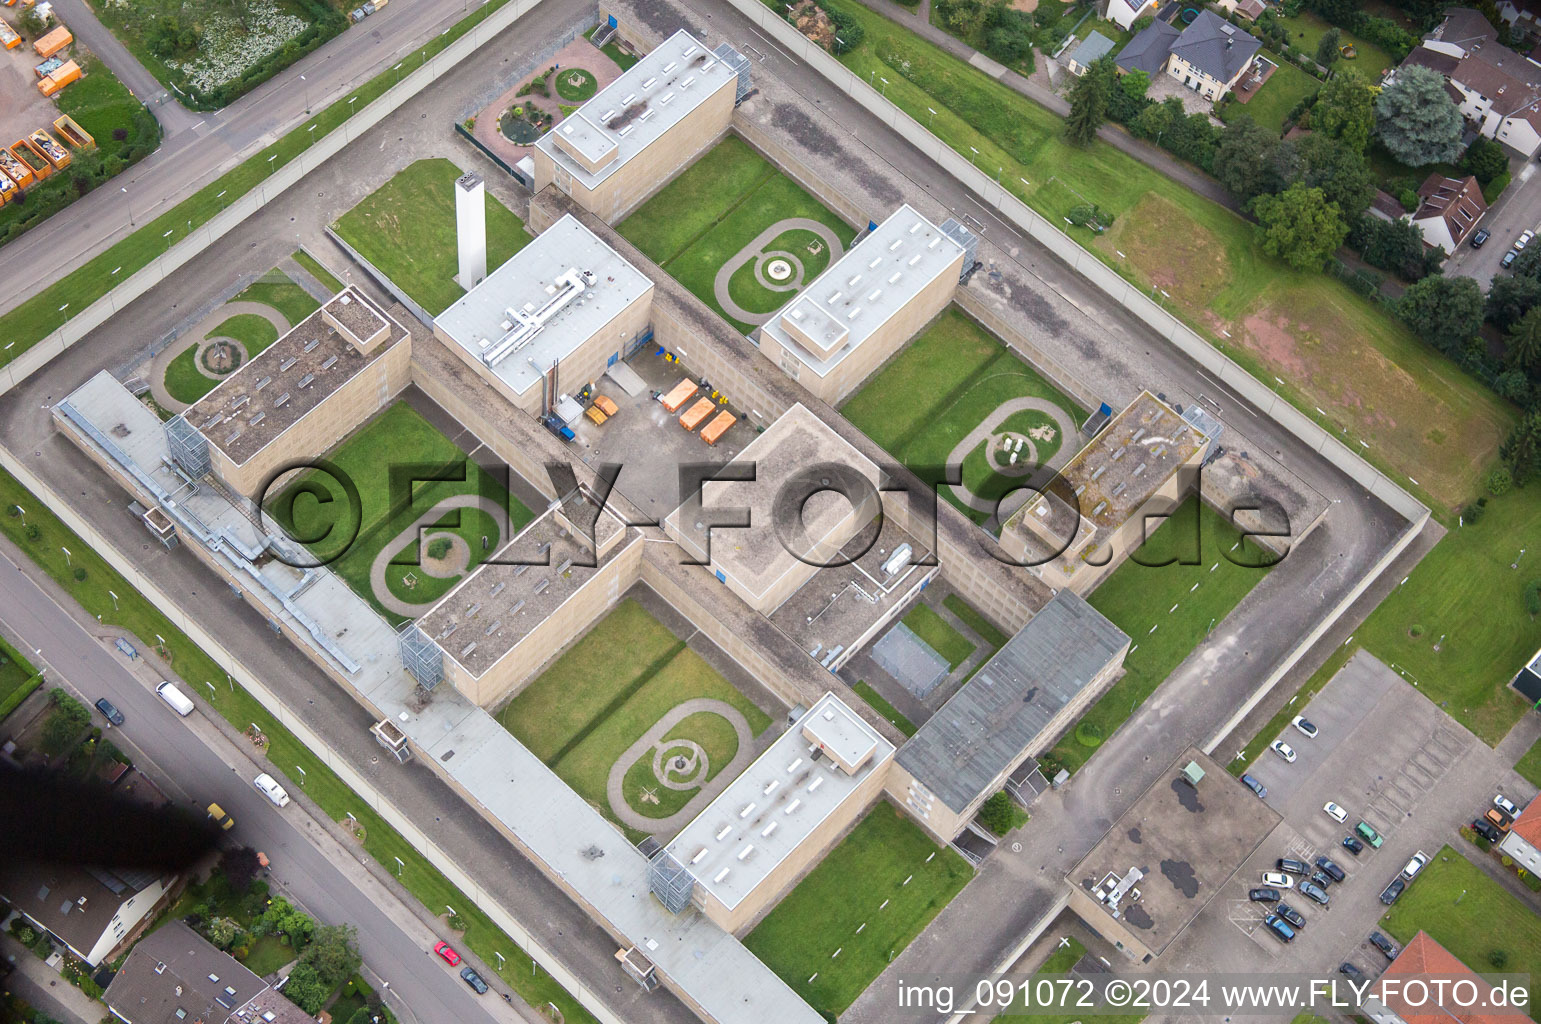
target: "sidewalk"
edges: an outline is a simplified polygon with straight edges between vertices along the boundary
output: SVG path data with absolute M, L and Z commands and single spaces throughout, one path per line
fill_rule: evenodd
M 108 1014 L 105 1005 L 89 998 L 77 988 L 66 981 L 52 968 L 8 933 L 0 933 L 0 955 L 17 970 L 7 981 L 8 986 L 38 1009 L 56 1016 L 62 1011 L 68 1024 L 95 1024 Z

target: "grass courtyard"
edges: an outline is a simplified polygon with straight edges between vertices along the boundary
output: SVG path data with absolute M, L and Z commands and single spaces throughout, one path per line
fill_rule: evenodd
M 618 820 L 606 793 L 610 772 L 627 750 L 663 717 L 685 700 L 706 699 L 724 702 L 740 714 L 755 737 L 771 725 L 771 718 L 634 600 L 622 601 L 498 713 L 499 721 L 564 781 L 636 840 L 645 833 Z M 666 756 L 690 752 L 692 742 L 706 754 L 708 771 L 694 780 L 704 784 L 716 778 L 738 751 L 738 736 L 728 719 L 706 710 L 687 714 L 625 769 L 623 795 L 631 811 L 648 818 L 665 818 L 683 809 L 702 788 L 672 789 L 662 785 L 653 772 L 653 753 L 660 745 Z
M 1381 919 L 1385 931 L 1405 946 L 1421 929 L 1475 972 L 1527 974 L 1532 978 L 1531 994 L 1535 994 L 1535 982 L 1541 978 L 1541 917 L 1449 845 L 1443 846 L 1417 879 Z M 1538 1014 L 1533 997 L 1527 1011 L 1534 1020 Z
M 1285 120 L 1296 105 L 1305 98 L 1315 94 L 1323 83 L 1276 53 L 1264 49 L 1260 55 L 1278 66 L 1276 70 L 1252 99 L 1244 104 L 1238 101 L 1227 102 L 1217 113 L 1221 120 L 1231 123 L 1243 116 L 1249 116 L 1258 124 L 1276 133 L 1282 133 Z
M 279 313 L 292 327 L 317 310 L 320 304 L 307 292 L 280 270 L 273 268 L 231 299 L 231 303 L 250 302 L 265 305 Z M 279 331 L 266 317 L 253 313 L 238 313 L 227 318 L 209 331 L 208 338 L 224 338 L 236 341 L 243 354 L 231 372 L 278 340 Z M 213 390 L 222 380 L 201 371 L 197 363 L 198 340 L 166 364 L 164 383 L 171 397 L 186 404 L 193 404 Z
M 900 951 L 939 913 L 972 877 L 972 870 L 956 851 L 934 845 L 921 829 L 883 800 L 745 937 L 744 944 L 816 1010 L 831 1018 L 843 1012 Z
M 856 232 L 736 136 L 727 137 L 617 226 L 620 233 L 723 317 L 746 334 L 753 326 L 728 316 L 714 293 L 714 279 L 723 265 L 763 232 L 786 218 L 805 217 L 824 225 L 848 248 Z M 729 280 L 729 296 L 751 313 L 770 313 L 784 305 L 796 293 L 769 290 L 753 279 L 752 262 L 740 268 Z M 830 252 L 827 246 L 815 254 L 807 247 L 817 236 L 805 229 L 788 229 L 764 247 L 766 252 L 781 249 L 792 252 L 804 267 L 804 282 L 808 282 L 828 265 Z
M 1074 773 L 1116 731 L 1208 634 L 1268 572 L 1269 556 L 1250 541 L 1240 541 L 1237 529 L 1211 507 L 1191 496 L 1122 564 L 1097 586 L 1087 601 L 1131 638 L 1131 648 L 1124 662 L 1125 673 L 1047 755 L 1046 776 L 1062 767 Z M 1179 561 L 1166 565 L 1160 564 L 1173 557 Z
M 957 307 L 951 306 L 843 404 L 840 412 L 897 460 L 915 470 L 930 483 L 942 478 L 937 468 L 945 466 L 955 446 L 1006 401 L 1027 397 L 1041 399 L 1061 409 L 1077 425 L 1086 413 Z M 962 461 L 962 481 L 973 494 L 993 503 L 1017 486 L 1021 478 L 998 473 L 985 458 L 987 442 L 981 441 Z M 996 429 L 1024 431 L 1053 421 L 1039 412 L 1016 413 Z M 977 522 L 984 523 L 991 515 L 965 505 L 949 486 L 940 493 Z M 1048 460 L 1066 440 L 1056 434 L 1052 440 L 1037 442 L 1041 459 Z
M 414 162 L 336 221 L 334 227 L 339 236 L 423 308 L 435 317 L 466 293 L 454 280 L 458 268 L 454 185 L 463 172 L 448 159 L 432 158 Z M 521 221 L 489 192 L 486 197 L 487 270 L 498 268 L 532 239 Z
M 384 576 L 392 594 L 412 594 L 411 602 L 425 605 L 458 580 L 433 582 L 420 564 L 417 536 L 401 541 L 402 532 L 438 502 L 457 495 L 473 494 L 505 506 L 514 532 L 529 522 L 534 515 L 493 477 L 406 403 L 398 401 L 325 456 L 340 477 L 347 479 L 358 492 L 358 508 L 352 508 L 341 481 L 318 470 L 311 471 L 270 501 L 268 512 L 391 621 L 398 624 L 405 619 L 382 606 L 369 578 L 376 555 L 389 546 L 396 546 Z M 484 552 L 481 542 L 482 531 L 497 528 L 491 518 L 450 509 L 435 525 L 464 539 L 470 552 L 468 571 L 507 539 L 493 535 Z M 408 573 L 419 578 L 418 587 L 402 587 Z

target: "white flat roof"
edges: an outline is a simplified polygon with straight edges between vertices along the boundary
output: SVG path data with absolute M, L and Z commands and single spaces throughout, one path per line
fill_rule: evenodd
M 762 327 L 823 378 L 911 299 L 953 265 L 965 253 L 962 246 L 906 203 L 828 268 Z M 837 341 L 841 332 L 845 332 L 844 344 L 826 356 L 810 351 L 781 324 L 786 316 L 812 337 Z
M 592 189 L 651 144 L 723 86 L 734 87 L 737 71 L 684 29 L 672 35 L 539 140 L 535 146 L 587 187 Z M 558 136 L 593 161 L 615 148 L 617 156 L 592 173 L 565 154 L 556 143 Z
M 828 693 L 778 739 L 674 838 L 667 849 L 714 898 L 732 910 L 849 799 L 869 774 L 884 767 L 896 748 L 832 693 Z M 848 775 L 827 757 L 812 758 L 814 746 L 803 734 L 804 727 L 816 722 L 820 737 L 827 747 L 838 741 L 844 748 L 874 748 L 872 758 L 854 775 Z
M 567 215 L 544 231 L 478 285 L 437 317 L 434 324 L 474 359 L 485 364 L 516 393 L 521 395 L 537 384 L 553 362 L 566 357 L 653 288 L 652 282 L 572 215 Z M 616 338 L 617 348 L 627 339 Z

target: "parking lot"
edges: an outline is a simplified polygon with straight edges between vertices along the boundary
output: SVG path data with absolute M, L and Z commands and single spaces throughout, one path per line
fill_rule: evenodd
M 1419 849 L 1434 855 L 1445 842 L 1465 845 L 1455 833 L 1501 791 L 1523 806 L 1535 793 L 1498 754 L 1473 736 L 1384 664 L 1362 652 L 1354 657 L 1302 712 L 1319 730 L 1314 740 L 1289 726 L 1281 738 L 1297 753 L 1294 764 L 1267 750 L 1249 771 L 1268 788 L 1267 801 L 1284 819 L 1162 961 L 1161 970 L 1332 972 L 1345 959 L 1375 976 L 1388 960 L 1366 941 L 1384 911 L 1379 894 Z M 1327 887 L 1329 903 L 1323 907 L 1291 890 L 1283 899 L 1307 921 L 1290 944 L 1279 941 L 1262 923 L 1274 905 L 1249 901 L 1248 889 L 1264 885 L 1261 872 L 1275 870 L 1277 857 L 1311 862 L 1326 855 L 1346 873 L 1345 881 Z M 1356 857 L 1340 844 L 1362 818 L 1385 839 L 1380 850 L 1368 846 Z M 1322 810 L 1328 800 L 1339 804 L 1348 814 L 1341 826 Z
M 1491 236 L 1481 249 L 1472 249 L 1469 244 L 1461 245 L 1446 263 L 1444 275 L 1472 277 L 1486 290 L 1500 270 L 1501 260 L 1523 230 L 1541 227 L 1541 174 L 1536 173 L 1541 166 L 1511 153 L 1512 182 L 1481 222 L 1480 226 L 1490 231 Z

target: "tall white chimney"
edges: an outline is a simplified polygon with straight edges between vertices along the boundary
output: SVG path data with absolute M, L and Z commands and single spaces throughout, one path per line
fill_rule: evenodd
M 456 202 L 459 267 L 458 283 L 468 291 L 484 280 L 487 273 L 487 255 L 485 221 L 485 180 L 474 172 L 468 172 L 456 180 Z

